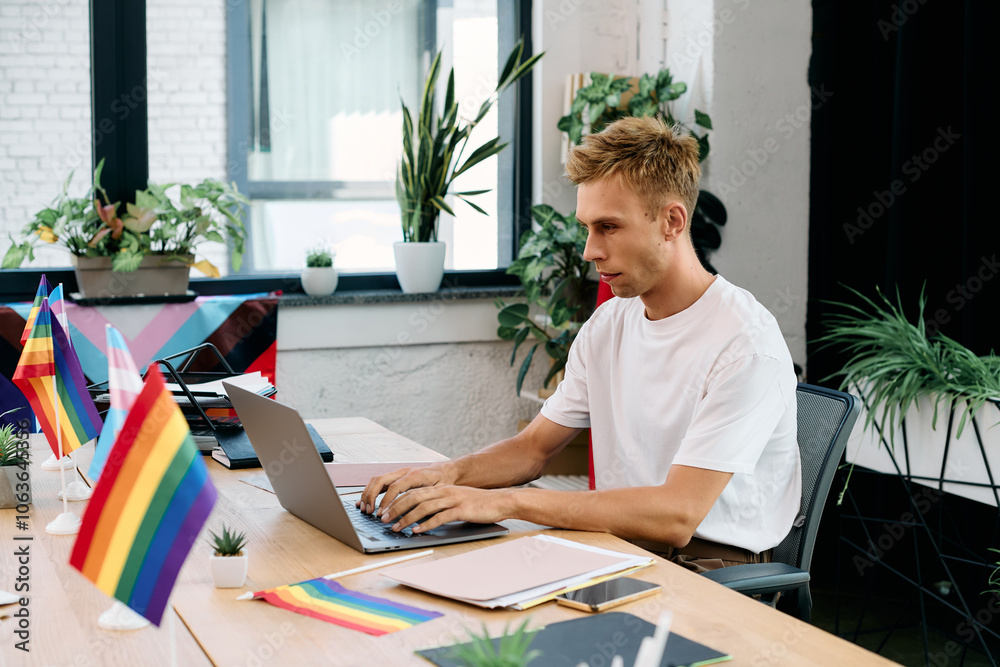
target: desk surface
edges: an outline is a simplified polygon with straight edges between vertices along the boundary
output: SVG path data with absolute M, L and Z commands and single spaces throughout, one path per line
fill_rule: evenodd
M 347 588 L 444 613 L 442 617 L 379 638 L 279 609 L 260 601 L 236 601 L 239 593 L 290 583 L 400 555 L 362 555 L 284 511 L 273 494 L 239 481 L 260 473 L 254 470 L 228 470 L 206 459 L 220 497 L 207 526 L 217 531 L 222 521 L 248 533 L 249 575 L 244 589 L 214 589 L 208 567 L 209 545 L 200 538 L 185 564 L 171 600 L 179 618 L 175 628 L 179 665 L 236 664 L 429 665 L 412 651 L 466 639 L 466 628 L 478 631 L 484 622 L 493 634 L 530 616 L 530 628 L 581 616 L 581 612 L 549 603 L 525 612 L 484 610 L 402 587 L 381 576 L 378 569 L 339 579 Z M 108 632 L 97 629 L 97 618 L 112 602 L 67 564 L 74 537 L 47 536 L 43 526 L 61 511 L 58 472 L 41 471 L 38 463 L 48 457 L 47 445 L 36 443 L 36 462 L 32 467 L 33 504 L 29 531 L 16 531 L 14 510 L 0 510 L 0 589 L 14 589 L 13 537 L 31 535 L 31 653 L 27 656 L 14 648 L 14 623 L 9 617 L 0 624 L 0 665 L 104 665 L 169 664 L 169 616 L 161 627 L 129 632 Z M 662 584 L 663 593 L 617 608 L 655 622 L 663 609 L 674 611 L 674 631 L 734 656 L 733 665 L 892 664 L 881 657 L 658 558 L 656 564 L 635 576 Z M 439 460 L 442 456 L 363 418 L 317 420 L 313 423 L 341 461 Z M 552 534 L 620 551 L 644 553 L 641 549 L 608 534 L 550 530 Z M 441 558 L 497 541 L 438 547 L 430 558 Z M 539 532 L 537 525 L 509 521 L 511 540 Z M 92 447 L 88 445 L 79 454 L 81 468 L 87 468 Z M 84 503 L 71 503 L 71 509 L 82 516 Z M 601 660 L 599 647 L 595 645 L 595 660 Z

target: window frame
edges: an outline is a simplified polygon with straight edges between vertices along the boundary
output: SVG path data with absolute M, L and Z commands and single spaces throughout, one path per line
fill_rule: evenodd
M 146 187 L 149 172 L 148 105 L 145 94 L 140 100 L 130 95 L 137 85 L 145 88 L 147 75 L 145 3 L 121 3 L 116 0 L 90 0 L 92 146 L 93 168 L 102 158 L 106 159 L 101 181 L 113 201 L 133 201 L 135 191 Z M 519 80 L 505 101 L 516 110 L 510 146 L 503 153 L 510 161 L 511 195 L 506 209 L 512 217 L 511 226 L 500 229 L 500 244 L 507 240 L 512 258 L 516 256 L 522 234 L 531 228 L 531 220 L 532 76 Z M 280 290 L 291 293 L 302 292 L 298 273 L 249 274 L 250 266 L 225 278 L 191 278 L 192 289 L 202 295 L 254 293 Z M 69 267 L 3 270 L 0 285 L 0 300 L 13 301 L 33 298 L 41 275 L 46 274 L 52 284 L 62 282 L 70 293 L 77 290 L 75 274 Z M 444 283 L 450 287 L 487 287 L 520 285 L 519 279 L 502 268 L 476 271 L 458 270 L 445 272 Z M 400 290 L 394 272 L 348 274 L 341 276 L 337 291 Z M 532 55 L 531 0 L 514 0 L 512 25 L 524 39 L 524 57 Z M 249 45 L 248 21 L 237 27 L 231 17 L 246 9 L 246 3 L 226 3 L 227 40 L 236 36 L 233 31 L 243 30 L 243 43 Z M 124 95 L 136 102 L 123 120 L 111 109 Z M 240 71 L 233 58 L 227 55 L 227 86 Z M 234 155 L 233 136 L 240 137 L 231 126 L 227 131 L 229 156 Z M 300 181 L 293 186 L 305 191 L 318 184 Z M 244 75 L 249 76 L 249 57 L 243 67 Z M 227 108 L 234 104 L 233 96 L 227 94 Z M 504 205 L 498 205 L 498 216 L 504 215 Z M 249 122 L 242 126 L 246 134 Z

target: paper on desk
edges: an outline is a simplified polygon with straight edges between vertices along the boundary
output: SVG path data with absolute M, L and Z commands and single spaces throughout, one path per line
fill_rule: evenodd
M 432 461 L 405 461 L 401 462 L 381 462 L 359 463 L 339 462 L 323 463 L 336 487 L 365 486 L 372 477 L 403 468 L 419 468 L 428 466 L 438 462 Z
M 213 393 L 219 396 L 229 396 L 221 383 L 226 382 L 255 393 L 269 392 L 273 387 L 267 378 L 263 377 L 259 371 L 202 383 L 188 383 L 187 388 L 193 392 Z M 166 387 L 169 392 L 182 392 L 180 385 L 167 382 Z
M 488 608 L 509 606 L 533 600 L 555 590 L 599 576 L 625 570 L 647 562 L 648 558 L 588 546 L 552 536 L 538 535 L 486 547 L 440 560 L 392 569 L 382 575 L 405 585 L 449 598 Z

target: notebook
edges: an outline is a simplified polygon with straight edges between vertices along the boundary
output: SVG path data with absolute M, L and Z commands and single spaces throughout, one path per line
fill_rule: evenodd
M 653 636 L 655 625 L 631 614 L 620 612 L 606 612 L 550 624 L 536 631 L 528 648 L 528 652 L 537 650 L 541 654 L 531 663 L 551 667 L 575 667 L 581 663 L 593 665 L 610 665 L 615 654 L 622 655 L 625 665 L 633 665 L 643 637 Z M 674 633 L 670 633 L 660 665 L 664 667 L 692 667 L 731 660 L 731 656 Z M 464 664 L 454 657 L 455 645 L 421 650 L 417 653 L 439 667 L 458 667 Z M 501 638 L 494 638 L 494 646 L 498 646 Z

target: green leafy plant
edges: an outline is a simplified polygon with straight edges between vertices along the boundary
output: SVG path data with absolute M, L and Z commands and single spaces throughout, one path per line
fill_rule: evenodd
M 27 452 L 23 445 L 23 441 L 15 431 L 13 424 L 6 424 L 0 427 L 0 467 L 11 466 L 22 466 L 28 464 L 28 459 Z M 22 408 L 15 408 L 0 414 L 0 418 L 21 409 Z
M 324 246 L 319 246 L 308 251 L 306 261 L 306 266 L 312 268 L 329 268 L 333 266 L 333 261 L 335 253 Z
M 989 588 L 982 593 L 991 593 L 1000 595 L 1000 561 L 995 561 L 994 564 L 996 567 L 990 575 L 988 582 Z M 1000 550 L 992 548 L 988 550 L 996 554 L 1000 554 Z
M 578 223 L 573 213 L 564 217 L 547 204 L 532 207 L 532 214 L 539 226 L 523 235 L 517 258 L 506 271 L 520 278 L 525 291 L 526 303 L 508 304 L 501 299 L 496 300 L 499 322 L 498 337 L 515 342 L 510 363 L 514 365 L 518 348 L 530 337 L 537 340 L 524 359 L 518 373 L 515 390 L 519 394 L 537 349 L 541 344 L 553 362 L 544 381 L 545 388 L 566 365 L 569 349 L 581 323 L 592 313 L 598 284 L 587 275 L 591 264 L 583 259 L 587 230 Z M 530 313 L 533 304 L 545 313 L 543 323 L 536 322 Z
M 895 304 L 879 291 L 877 302 L 848 287 L 862 302 L 862 306 L 837 302 L 826 302 L 843 309 L 827 318 L 825 335 L 817 340 L 822 348 L 835 347 L 850 356 L 839 372 L 826 379 L 841 377 L 840 389 L 855 388 L 865 396 L 868 407 L 865 428 L 871 428 L 876 419 L 876 407 L 883 408 L 879 428 L 884 435 L 888 429 L 890 438 L 910 407 L 922 396 L 937 398 L 947 396 L 966 401 L 956 432 L 960 437 L 967 420 L 975 415 L 985 402 L 1000 399 L 1000 359 L 994 354 L 978 356 L 956 341 L 940 333 L 928 337 L 924 324 L 925 294 L 921 291 L 915 325 L 906 318 L 898 292 Z M 936 427 L 938 404 L 936 399 L 932 425 Z
M 462 158 L 473 130 L 495 104 L 504 90 L 530 72 L 543 54 L 538 54 L 522 61 L 523 40 L 517 44 L 509 55 L 494 92 L 482 104 L 473 120 L 459 119 L 459 104 L 455 97 L 454 68 L 449 74 L 442 115 L 435 115 L 436 84 L 440 72 L 441 52 L 436 54 L 426 79 L 416 125 L 405 103 L 401 100 L 403 115 L 403 153 L 397 170 L 396 197 L 400 207 L 404 242 L 425 242 L 437 240 L 437 224 L 441 210 L 455 215 L 445 199 L 455 178 L 486 159 L 501 152 L 508 144 L 499 142 L 499 136 L 489 140 L 471 152 L 463 162 Z M 467 198 L 490 191 L 477 190 L 452 193 L 480 213 L 487 213 Z
M 237 533 L 231 530 L 223 523 L 220 536 L 211 530 L 212 542 L 216 556 L 224 557 L 241 556 L 246 542 L 246 537 L 245 533 Z
M 482 627 L 482 635 L 467 631 L 470 637 L 470 642 L 452 647 L 451 658 L 470 667 L 524 667 L 541 654 L 538 650 L 527 651 L 534 638 L 534 631 L 527 631 L 527 619 L 512 633 L 508 633 L 508 629 L 505 625 L 503 636 L 495 642 L 484 623 Z
M 638 80 L 591 72 L 589 84 L 577 90 L 569 113 L 559 120 L 557 127 L 568 135 L 573 144 L 580 144 L 584 135 L 599 132 L 610 123 L 627 116 L 658 116 L 671 126 L 679 126 L 694 136 L 699 143 L 699 159 L 703 161 L 710 152 L 708 132 L 713 129 L 709 115 L 698 110 L 694 110 L 695 126 L 704 131 L 700 134 L 674 117 L 671 103 L 687 91 L 687 83 L 674 81 L 669 69 L 663 68 L 656 74 L 643 74 Z M 721 246 L 721 234 L 719 228 L 727 223 L 727 212 L 724 205 L 714 194 L 701 190 L 694 210 L 691 214 L 691 231 L 693 243 L 705 268 L 713 273 L 717 273 L 708 260 L 708 255 Z M 624 107 L 622 98 L 627 91 L 633 92 Z
M 61 245 L 77 257 L 111 257 L 113 271 L 133 272 L 147 254 L 186 260 L 186 255 L 193 254 L 200 243 L 210 241 L 228 243 L 233 269 L 239 271 L 246 241 L 241 207 L 250 201 L 232 185 L 213 179 L 206 179 L 196 185 L 178 184 L 149 184 L 146 190 L 136 192 L 134 203 L 125 203 L 123 212 L 120 202 L 111 202 L 100 182 L 103 160 L 95 170 L 91 187 L 83 197 L 71 197 L 68 193 L 73 173 L 63 183 L 62 191 L 49 206 L 41 210 L 22 230 L 23 239 L 19 244 L 13 237 L 2 263 L 3 268 L 17 268 L 26 260 L 34 260 L 34 244 L 41 242 Z M 209 276 L 219 277 L 219 270 L 206 259 L 190 264 Z

